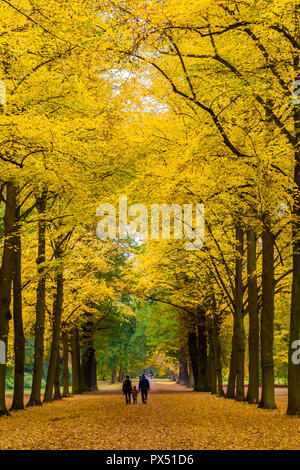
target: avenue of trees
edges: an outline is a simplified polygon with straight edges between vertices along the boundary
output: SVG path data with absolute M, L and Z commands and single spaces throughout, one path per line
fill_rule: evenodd
M 0 77 L 6 88 L 6 101 L 2 99 L 0 119 L 0 340 L 3 353 L 0 362 L 0 414 L 8 414 L 5 399 L 8 375 L 13 374 L 13 410 L 36 405 L 70 395 L 69 358 L 72 366 L 72 393 L 95 389 L 99 378 L 121 379 L 125 371 L 136 375 L 148 365 L 177 374 L 179 382 L 202 392 L 210 392 L 270 409 L 276 408 L 274 382 L 288 382 L 288 415 L 300 415 L 300 367 L 294 353 L 300 344 L 300 168 L 299 137 L 300 102 L 298 98 L 299 74 L 299 8 L 293 0 L 182 0 L 93 0 L 76 1 L 54 0 L 2 0 L 0 7 Z M 125 240 L 96 239 L 95 228 L 97 223 L 96 210 L 100 203 L 117 204 L 119 195 L 127 195 L 128 203 L 159 204 L 205 204 L 205 238 L 202 250 L 186 250 L 186 239 L 144 240 L 134 236 Z M 29 360 L 32 370 L 31 397 L 24 404 L 24 376 Z

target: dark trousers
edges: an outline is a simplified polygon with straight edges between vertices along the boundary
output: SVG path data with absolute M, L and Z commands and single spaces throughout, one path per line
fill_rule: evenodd
M 137 404 L 137 398 L 134 398 L 133 396 L 133 404 Z
M 124 392 L 125 394 L 126 404 L 131 404 L 131 392 Z
M 147 401 L 148 390 L 141 390 L 142 402 L 144 403 L 148 402 Z

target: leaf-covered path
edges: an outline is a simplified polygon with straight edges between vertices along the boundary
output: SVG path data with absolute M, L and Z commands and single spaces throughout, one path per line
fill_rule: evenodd
M 0 449 L 7 449 L 178 449 L 300 449 L 300 419 L 293 417 L 287 417 L 285 413 L 287 400 L 285 391 L 277 390 L 277 398 L 278 410 L 270 411 L 259 409 L 255 406 L 237 402 L 203 393 L 194 393 L 179 385 L 158 383 L 150 395 L 148 404 L 142 406 L 140 396 L 138 405 L 126 406 L 119 390 L 107 390 L 79 395 L 34 408 L 12 413 L 11 417 L 0 418 Z

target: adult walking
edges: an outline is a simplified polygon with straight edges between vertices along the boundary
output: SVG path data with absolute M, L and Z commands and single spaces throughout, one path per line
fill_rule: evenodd
M 139 391 L 141 391 L 142 401 L 142 403 L 146 404 L 147 402 L 148 391 L 150 390 L 150 384 L 148 380 L 145 376 L 145 374 L 142 374 L 142 376 L 139 382 Z
M 131 404 L 131 403 L 132 383 L 127 374 L 125 381 L 123 383 L 122 391 L 125 396 L 126 404 Z

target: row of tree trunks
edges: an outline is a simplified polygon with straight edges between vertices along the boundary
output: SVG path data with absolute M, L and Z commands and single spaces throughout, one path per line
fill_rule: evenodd
M 14 349 L 15 359 L 14 382 L 14 387 L 13 400 L 11 408 L 13 410 L 24 409 L 24 375 L 25 353 L 25 339 L 23 326 L 22 307 L 22 289 L 21 266 L 21 251 L 20 214 L 18 208 L 16 214 L 16 230 L 13 241 L 14 245 L 13 288 L 13 312 L 14 334 Z
M 72 371 L 72 394 L 78 394 L 82 393 L 81 377 L 80 354 L 79 331 L 77 327 L 73 327 L 71 333 L 71 337 L 70 341 L 71 347 Z
M 9 328 L 9 320 L 12 318 L 10 310 L 11 296 L 11 290 L 13 277 L 14 255 L 14 236 L 15 228 L 16 206 L 16 188 L 10 181 L 6 185 L 6 204 L 4 218 L 4 242 L 2 260 L 0 270 L 0 354 L 0 416 L 9 414 L 6 407 L 5 395 L 6 373 L 7 348 Z
M 261 324 L 261 358 L 262 380 L 262 395 L 259 403 L 259 326 L 258 305 L 258 293 L 256 271 L 256 233 L 252 230 L 247 231 L 247 277 L 249 324 L 249 381 L 247 399 L 248 403 L 258 403 L 261 408 L 272 409 L 276 408 L 274 393 L 274 375 L 273 352 L 274 318 L 274 242 L 271 230 L 271 225 L 268 217 L 264 219 L 265 227 L 262 236 L 262 301 Z M 244 392 L 244 372 L 245 338 L 243 319 L 243 299 L 242 268 L 243 246 L 243 232 L 241 228 L 236 227 L 237 251 L 235 281 L 235 294 L 234 298 L 235 304 L 233 333 L 228 386 L 226 396 L 241 401 L 245 399 Z
M 6 408 L 5 393 L 7 346 L 9 327 L 9 321 L 12 317 L 10 312 L 11 290 L 13 294 L 14 350 L 15 355 L 14 384 L 14 391 L 11 409 L 15 410 L 24 409 L 24 375 L 25 353 L 25 339 L 23 327 L 22 308 L 21 247 L 21 227 L 20 204 L 18 207 L 18 188 L 12 183 L 6 183 L 6 190 L 4 224 L 4 234 L 3 253 L 0 270 L 0 415 L 9 414 Z M 61 331 L 61 321 L 63 298 L 63 273 L 59 269 L 56 275 L 56 292 L 53 307 L 53 327 L 50 357 L 44 400 L 45 402 L 69 396 L 69 370 L 68 366 L 69 340 L 67 331 Z M 38 233 L 38 247 L 37 268 L 39 276 L 37 288 L 35 333 L 33 378 L 30 398 L 27 406 L 41 405 L 41 390 L 44 355 L 45 301 L 45 259 L 46 237 L 46 225 L 43 218 L 47 202 L 47 195 L 45 191 L 41 196 L 36 198 L 36 206 L 39 214 Z M 95 351 L 93 347 L 92 329 L 89 333 L 89 342 L 87 348 L 85 343 L 82 354 L 82 368 L 80 364 L 80 349 L 78 328 L 74 328 L 71 337 L 72 364 L 73 370 L 73 393 L 82 393 L 82 382 L 85 390 L 97 390 L 97 380 Z M 62 360 L 63 368 L 63 395 L 61 395 L 60 384 L 60 366 L 59 347 L 60 333 L 62 338 L 63 354 Z M 60 259 L 60 254 L 57 250 L 55 257 Z
M 207 339 L 207 334 L 206 311 L 202 306 L 198 306 L 197 311 L 197 329 L 196 327 L 197 334 L 198 356 L 199 360 L 198 369 L 199 373 L 198 380 L 198 391 L 203 391 L 205 392 L 210 391 L 209 381 L 208 360 L 208 356 L 207 352 L 208 348 Z
M 221 347 L 219 335 L 219 321 L 218 316 L 215 314 L 209 317 L 207 322 L 208 326 L 209 353 L 208 359 L 209 369 L 209 384 L 212 394 L 216 394 L 220 396 L 224 396 L 223 385 L 222 368 Z
M 258 404 L 259 400 L 259 327 L 258 304 L 258 293 L 256 271 L 256 235 L 253 229 L 249 229 L 247 232 L 247 276 L 248 300 L 249 322 L 249 379 L 247 395 L 247 401 L 251 404 Z
M 230 370 L 227 390 L 226 395 L 227 398 L 234 398 L 238 401 L 245 401 L 244 382 L 245 343 L 245 333 L 243 319 L 244 314 L 243 295 L 243 254 L 244 234 L 241 225 L 237 225 L 235 230 L 236 236 L 236 252 L 237 252 L 235 264 L 235 277 L 234 300 L 233 327 L 232 346 L 230 362 Z
M 48 368 L 46 385 L 44 397 L 44 402 L 52 401 L 53 397 L 53 389 L 55 381 L 55 377 L 57 368 L 57 363 L 59 355 L 59 342 L 61 321 L 63 300 L 63 273 L 59 268 L 55 276 L 56 280 L 56 291 L 53 306 L 53 323 L 52 338 L 49 364 Z M 57 259 L 60 259 L 60 252 L 57 252 L 56 255 Z
M 193 321 L 189 327 L 188 338 L 188 346 L 192 369 L 193 369 L 194 386 L 194 390 L 197 391 L 205 392 L 209 391 L 208 379 L 207 346 L 207 336 L 206 319 L 205 310 L 199 306 L 195 314 Z
M 39 406 L 42 404 L 41 397 L 41 390 L 43 369 L 44 349 L 45 310 L 45 286 L 46 288 L 45 269 L 46 235 L 46 224 L 43 218 L 46 209 L 47 201 L 47 194 L 45 191 L 40 197 L 37 197 L 37 203 L 36 205 L 39 216 L 38 229 L 38 254 L 36 262 L 39 279 L 36 291 L 36 316 L 34 332 L 34 359 L 32 384 L 30 397 L 27 406 Z
M 67 331 L 66 330 L 62 330 L 62 357 L 63 379 L 63 392 L 61 396 L 66 397 L 70 396 L 69 385 L 69 336 Z
M 62 331 L 61 340 L 62 338 L 62 358 L 60 358 L 59 351 L 58 352 L 54 378 L 54 392 L 53 397 L 48 401 L 54 400 L 58 400 L 64 397 L 70 396 L 69 385 L 69 336 L 70 338 L 70 346 L 72 362 L 72 393 L 76 394 L 84 392 L 82 391 L 97 390 L 97 371 L 95 354 L 95 350 L 89 349 L 89 356 L 87 359 L 87 349 L 82 348 L 82 352 L 80 346 L 79 331 L 78 327 L 73 327 L 70 334 L 65 330 Z M 62 365 L 63 391 L 61 394 L 61 366 Z M 51 353 L 49 367 L 50 369 L 51 357 Z M 53 348 L 53 339 L 52 341 L 52 350 Z M 80 363 L 80 356 L 82 360 Z M 49 376 L 49 369 L 48 371 L 48 378 Z M 84 380 L 84 386 L 82 381 L 82 380 Z
M 81 375 L 82 391 L 90 391 L 97 390 L 96 361 L 95 353 L 93 335 L 94 331 L 94 325 L 90 313 L 85 313 L 86 320 L 81 328 L 82 334 L 82 343 L 81 366 Z M 121 370 L 120 368 L 119 375 L 119 380 L 120 378 Z
M 90 356 L 86 361 L 87 350 L 82 348 L 82 354 L 81 351 L 79 337 L 79 328 L 74 326 L 70 334 L 63 328 L 61 336 L 62 342 L 62 358 L 60 358 L 59 350 L 58 353 L 54 379 L 54 392 L 53 397 L 48 401 L 54 400 L 58 400 L 64 397 L 70 396 L 69 385 L 69 336 L 70 338 L 71 353 L 72 363 L 72 393 L 75 394 L 81 393 L 84 391 L 93 390 L 97 390 L 97 382 L 95 350 L 90 351 Z M 62 366 L 62 374 L 63 390 L 61 394 L 61 364 Z M 88 365 L 86 372 L 89 371 L 87 375 L 83 375 L 83 370 Z M 83 387 L 82 382 L 83 377 L 85 381 Z M 82 361 L 80 364 L 80 357 L 82 357 Z
M 182 356 L 184 357 L 181 351 L 180 362 L 179 382 L 183 383 L 181 377 L 182 372 L 184 369 L 185 379 L 184 384 L 189 387 L 193 387 L 195 391 L 208 392 L 222 396 L 224 395 L 223 386 L 222 369 L 221 346 L 219 335 L 220 326 L 219 323 L 219 318 L 217 314 L 207 316 L 205 309 L 201 306 L 199 306 L 190 324 L 188 334 L 188 342 L 189 360 L 183 364 Z
M 243 320 L 244 309 L 243 304 L 243 247 L 244 237 L 243 230 L 239 224 L 236 228 L 237 250 L 238 256 L 236 257 L 235 288 L 235 301 L 234 324 L 235 341 L 234 342 L 236 350 L 236 401 L 245 401 L 244 380 L 245 347 L 245 334 Z
M 271 226 L 268 217 L 265 218 L 265 228 L 262 235 L 263 247 L 262 258 L 262 301 L 261 324 L 261 358 L 262 380 L 262 393 L 259 407 L 267 409 L 275 409 L 274 378 L 273 348 L 274 334 L 274 243 L 271 231 Z

